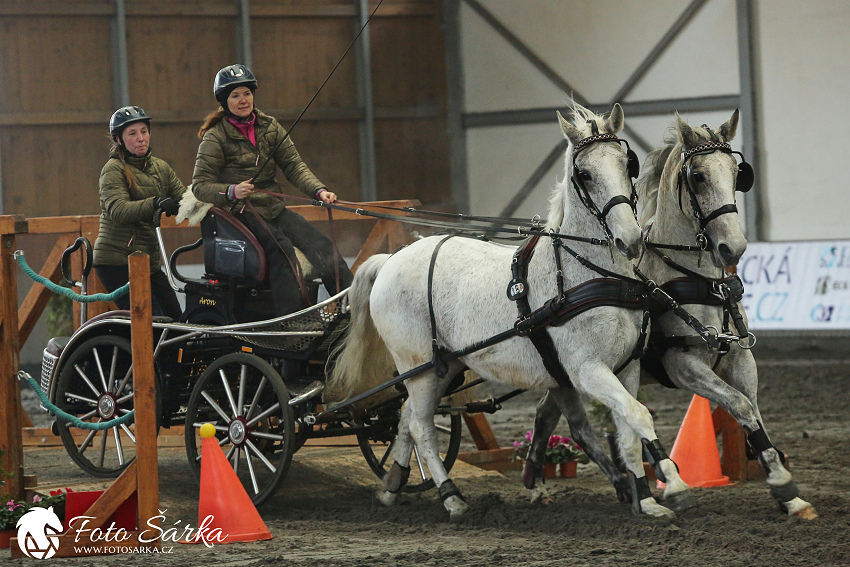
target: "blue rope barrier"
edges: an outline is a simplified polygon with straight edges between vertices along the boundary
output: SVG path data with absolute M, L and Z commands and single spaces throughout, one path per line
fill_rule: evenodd
M 82 429 L 100 431 L 131 422 L 134 417 L 134 410 L 118 418 L 108 421 L 103 421 L 95 423 L 82 421 L 81 419 L 62 410 L 50 402 L 47 396 L 41 389 L 37 382 L 25 371 L 18 371 L 18 378 L 26 381 L 35 392 L 44 406 L 58 418 L 78 428 Z
M 108 294 L 101 293 L 89 295 L 84 295 L 78 294 L 69 289 L 59 285 L 36 273 L 26 262 L 24 258 L 24 252 L 21 250 L 17 250 L 14 255 L 19 265 L 26 275 L 55 293 L 67 296 L 75 301 L 83 303 L 89 303 L 103 301 L 111 301 L 128 293 L 130 287 L 128 283 L 112 292 Z

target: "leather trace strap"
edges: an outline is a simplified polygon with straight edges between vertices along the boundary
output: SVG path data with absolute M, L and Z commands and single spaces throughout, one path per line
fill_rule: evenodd
M 429 266 L 427 285 L 427 290 L 429 314 L 431 327 L 432 345 L 433 361 L 436 374 L 440 377 L 445 377 L 448 371 L 447 363 L 444 359 L 444 355 L 449 352 L 438 343 L 436 319 L 433 306 L 433 280 L 436 261 L 440 249 L 447 240 L 457 235 L 451 234 L 439 241 L 433 250 Z

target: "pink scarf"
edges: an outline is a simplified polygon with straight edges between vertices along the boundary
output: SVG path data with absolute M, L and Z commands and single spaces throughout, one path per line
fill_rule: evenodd
M 254 124 L 256 119 L 256 114 L 252 112 L 250 119 L 243 121 L 231 117 L 227 117 L 227 120 L 233 125 L 256 147 L 256 141 Z

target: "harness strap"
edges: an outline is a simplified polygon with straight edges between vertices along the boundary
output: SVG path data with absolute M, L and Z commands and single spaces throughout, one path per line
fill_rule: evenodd
M 455 234 L 450 234 L 437 243 L 433 251 L 429 266 L 427 285 L 428 307 L 431 327 L 433 359 L 435 371 L 439 378 L 445 377 L 448 371 L 448 366 L 443 357 L 448 351 L 443 347 L 438 344 L 436 320 L 433 305 L 433 279 L 436 260 L 439 250 L 446 241 L 455 236 Z

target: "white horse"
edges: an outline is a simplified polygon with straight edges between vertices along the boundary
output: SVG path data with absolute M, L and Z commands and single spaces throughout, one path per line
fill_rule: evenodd
M 748 431 L 748 441 L 768 474 L 767 481 L 772 496 L 788 515 L 809 519 L 817 517 L 814 508 L 798 496 L 798 490 L 783 463 L 784 455 L 773 446 L 764 430 L 757 402 L 757 365 L 749 348 L 751 338 L 747 336 L 746 316 L 738 298 L 733 297 L 725 307 L 720 296 L 726 268 L 736 265 L 746 247 L 746 240 L 740 227 L 735 200 L 735 189 L 747 191 L 752 184 L 752 171 L 747 163 L 738 164 L 728 144 L 737 132 L 738 110 L 716 131 L 705 126 L 693 128 L 678 117 L 675 130 L 667 137 L 665 146 L 650 153 L 638 185 L 640 219 L 646 229 L 647 249 L 637 263 L 640 270 L 659 285 L 676 280 L 680 292 L 698 281 L 706 284 L 715 298 L 707 303 L 688 301 L 687 310 L 704 324 L 742 340 L 729 342 L 730 350 L 724 355 L 706 345 L 679 317 L 668 311 L 653 316 L 653 329 L 663 331 L 667 348 L 660 356 L 665 372 L 678 387 L 685 388 L 725 408 Z M 549 435 L 559 420 L 554 403 L 547 395 L 538 407 L 535 433 L 532 445 L 532 460 L 540 461 Z M 679 250 L 657 245 L 696 245 L 693 250 Z
M 393 255 L 374 255 L 359 268 L 349 294 L 352 314 L 351 328 L 329 379 L 328 389 L 349 397 L 387 380 L 395 369 L 402 373 L 433 359 L 435 346 L 451 351 L 461 349 L 513 327 L 517 310 L 504 293 L 511 276 L 513 249 L 467 238 L 434 236 L 418 241 Z M 615 105 L 608 119 L 575 105 L 572 123 L 558 115 L 568 146 L 565 158 L 566 176 L 553 193 L 547 226 L 564 234 L 606 238 L 616 250 L 579 241 L 569 246 L 595 264 L 617 274 L 631 275 L 630 258 L 636 258 L 642 247 L 642 233 L 630 207 L 632 188 L 627 172 L 628 158 L 613 134 L 622 129 L 624 117 L 620 105 Z M 428 467 L 451 518 L 460 516 L 469 508 L 443 468 L 437 449 L 433 417 L 437 404 L 451 378 L 466 366 L 484 378 L 528 389 L 557 386 L 528 337 L 515 337 L 449 362 L 444 378 L 432 369 L 405 381 L 409 397 L 404 407 L 393 453 L 394 463 L 377 497 L 389 506 L 406 480 L 413 443 Z M 605 306 L 586 311 L 558 326 L 548 328 L 557 356 L 575 388 L 611 408 L 628 448 L 627 466 L 636 477 L 645 481 L 639 439 L 658 443 L 650 414 L 611 371 L 628 361 L 641 331 L 642 310 Z M 550 241 L 544 237 L 528 267 L 527 280 L 531 310 L 559 294 L 556 282 L 557 263 Z M 600 276 L 578 262 L 559 248 L 554 248 L 561 257 L 565 290 Z M 658 469 L 668 480 L 666 495 L 672 500 L 687 490 L 673 462 L 664 457 Z M 640 511 L 653 516 L 674 514 L 650 497 L 639 501 Z M 631 364 L 623 373 L 629 383 L 638 384 L 638 364 Z M 429 290 L 429 266 L 439 243 L 443 244 L 433 266 L 433 287 Z M 433 340 L 428 297 L 432 300 L 437 344 Z M 572 183 L 573 167 L 583 189 Z

